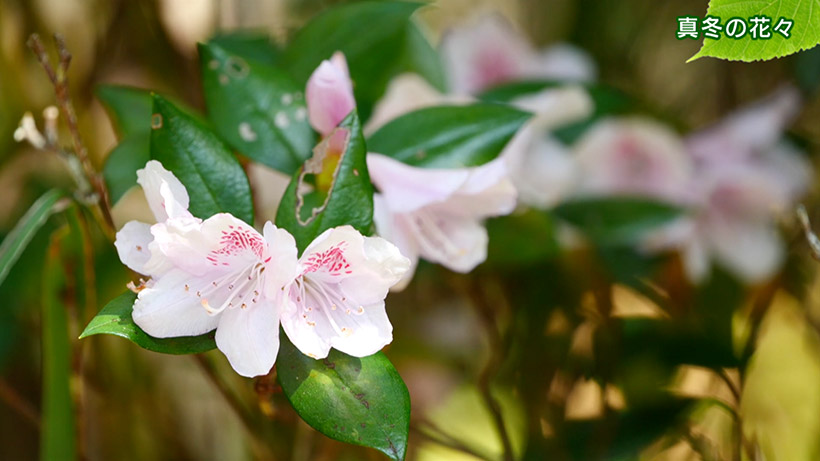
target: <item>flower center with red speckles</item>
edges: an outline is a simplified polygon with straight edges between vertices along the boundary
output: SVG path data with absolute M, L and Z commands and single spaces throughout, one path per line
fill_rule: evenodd
M 323 252 L 312 253 L 305 261 L 305 269 L 303 273 L 316 272 L 322 270 L 333 276 L 352 273 L 350 266 L 344 255 L 344 247 L 346 242 L 343 241 Z
M 215 266 L 220 264 L 226 266 L 230 264 L 224 259 L 226 258 L 237 256 L 249 251 L 261 260 L 265 246 L 262 236 L 251 229 L 238 228 L 235 226 L 229 226 L 230 231 L 222 231 L 222 237 L 220 241 L 219 249 L 211 251 L 207 259 Z

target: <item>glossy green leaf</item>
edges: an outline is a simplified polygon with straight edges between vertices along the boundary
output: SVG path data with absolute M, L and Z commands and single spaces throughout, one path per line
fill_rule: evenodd
M 39 198 L 29 209 L 5 238 L 0 246 L 0 284 L 2 284 L 8 274 L 36 233 L 46 222 L 56 208 L 59 200 L 65 195 L 59 190 L 51 190 Z
M 706 16 L 719 17 L 724 28 L 719 39 L 705 38 L 701 48 L 689 61 L 704 57 L 711 57 L 748 62 L 782 57 L 803 50 L 812 48 L 820 42 L 820 4 L 815 0 L 710 0 Z M 769 27 L 770 38 L 752 37 L 750 18 L 764 16 L 769 18 Z M 744 36 L 736 39 L 726 36 L 726 24 L 733 18 L 740 18 L 746 27 Z M 788 38 L 776 31 L 777 25 L 781 18 L 794 21 L 788 32 Z
M 136 88 L 120 86 L 105 85 L 97 88 L 97 95 L 107 109 L 112 119 L 112 123 L 119 136 L 120 143 L 111 152 L 106 159 L 103 171 L 103 176 L 109 192 L 109 198 L 112 203 L 116 203 L 130 189 L 136 185 L 136 171 L 144 166 L 150 158 L 150 140 L 152 103 L 150 92 Z
M 76 431 L 71 389 L 71 353 L 72 349 L 69 339 L 69 329 L 66 306 L 61 302 L 62 295 L 66 282 L 61 261 L 59 244 L 64 240 L 58 234 L 52 241 L 43 270 L 42 315 L 42 424 L 40 435 L 40 459 L 46 461 L 76 459 Z
M 103 168 L 103 175 L 108 189 L 110 201 L 115 204 L 129 190 L 136 185 L 137 170 L 143 168 L 150 159 L 150 131 L 142 134 L 127 136 L 109 153 Z
M 132 87 L 112 85 L 102 85 L 97 88 L 96 93 L 111 117 L 113 124 L 121 139 L 130 135 L 150 132 L 152 104 L 150 91 Z
M 119 336 L 128 339 L 145 349 L 156 352 L 168 354 L 190 354 L 206 352 L 216 347 L 214 336 L 215 331 L 200 336 L 167 338 L 155 338 L 145 333 L 132 320 L 132 308 L 137 295 L 129 291 L 109 302 L 92 320 L 81 334 L 80 339 L 90 336 L 100 334 L 109 334 Z
M 280 55 L 281 51 L 266 33 L 240 30 L 238 31 L 218 34 L 209 40 L 209 44 L 214 44 L 231 53 L 245 58 L 269 65 L 275 65 Z
M 404 49 L 410 17 L 422 4 L 396 1 L 371 1 L 347 4 L 326 10 L 314 18 L 293 37 L 282 55 L 282 65 L 291 72 L 297 83 L 304 84 L 322 60 L 328 59 L 337 50 L 345 53 L 352 78 L 359 112 L 363 120 L 367 119 L 373 105 L 383 93 L 390 78 L 403 69 Z
M 653 230 L 677 217 L 682 213 L 682 209 L 673 205 L 644 198 L 632 197 L 596 197 L 577 199 L 562 204 L 553 209 L 552 213 L 557 217 L 567 222 L 577 228 L 598 245 L 616 245 L 633 243 L 642 237 L 648 231 Z
M 302 166 L 294 175 L 280 202 L 276 217 L 276 225 L 285 229 L 292 233 L 301 252 L 316 236 L 328 228 L 349 224 L 364 234 L 370 234 L 373 214 L 373 190 L 366 164 L 366 147 L 358 117 L 354 109 L 338 126 L 349 131 L 349 138 L 345 149 L 337 163 L 334 178 L 326 197 L 317 198 L 318 193 L 306 193 L 299 186 L 305 183 L 307 174 Z M 299 194 L 304 194 L 302 205 Z M 315 213 L 311 213 L 311 207 Z
M 174 173 L 186 188 L 190 197 L 190 212 L 196 216 L 204 219 L 221 212 L 227 212 L 248 223 L 253 223 L 253 206 L 249 183 L 244 171 L 228 147 L 204 124 L 192 116 L 185 113 L 164 98 L 154 94 L 151 141 L 151 158 L 160 161 L 166 169 Z
M 462 106 L 440 106 L 420 109 L 396 118 L 382 127 L 372 135 L 368 141 L 368 150 L 386 155 L 411 165 L 441 168 L 451 168 L 481 165 L 497 157 L 512 137 L 532 115 L 504 105 L 482 103 Z
M 407 70 L 414 72 L 422 76 L 434 87 L 442 92 L 447 92 L 447 79 L 442 59 L 438 52 L 431 44 L 420 25 L 411 20 L 408 26 L 405 48 L 406 58 L 405 66 Z
M 281 70 L 234 54 L 214 43 L 199 46 L 201 70 L 209 117 L 216 131 L 238 151 L 256 161 L 290 175 L 309 157 L 317 138 L 308 122 L 305 101 L 300 88 Z
M 397 371 L 382 352 L 367 357 L 357 358 L 332 350 L 326 359 L 315 360 L 304 355 L 289 342 L 285 335 L 280 334 L 281 344 L 277 362 L 278 379 L 286 396 L 301 417 L 314 428 L 331 438 L 345 442 L 375 448 L 395 460 L 404 460 L 409 428 L 410 402 L 409 392 Z

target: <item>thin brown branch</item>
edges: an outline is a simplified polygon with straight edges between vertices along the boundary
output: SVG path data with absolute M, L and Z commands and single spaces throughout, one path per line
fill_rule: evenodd
M 410 427 L 410 431 L 420 437 L 429 441 L 451 449 L 462 452 L 480 459 L 491 460 L 492 458 L 480 453 L 462 442 L 437 429 L 433 424 L 427 421 L 423 422 L 423 426 L 426 426 L 428 430 L 411 421 Z
M 39 430 L 41 426 L 40 415 L 34 406 L 26 400 L 1 377 L 0 378 L 0 399 L 32 425 Z
M 221 380 L 212 364 L 201 354 L 194 354 L 193 358 L 205 376 L 214 386 L 231 408 L 239 419 L 251 438 L 255 447 L 263 459 L 274 460 L 275 458 L 273 454 L 268 447 L 266 442 L 259 435 L 255 428 L 258 422 L 234 393 L 228 389 L 224 382 Z
M 475 309 L 487 335 L 490 348 L 490 353 L 487 361 L 480 373 L 477 382 L 478 389 L 489 410 L 503 447 L 503 461 L 514 461 L 514 454 L 510 437 L 506 427 L 501 406 L 492 394 L 492 382 L 499 371 L 503 362 L 506 348 L 505 343 L 497 327 L 497 320 L 495 311 L 488 301 L 479 283 L 468 280 L 466 284 L 466 293 Z
M 70 95 L 68 80 L 68 70 L 71 60 L 71 55 L 66 46 L 64 39 L 56 33 L 54 37 L 59 57 L 57 70 L 52 66 L 49 56 L 41 40 L 37 34 L 32 34 L 27 43 L 45 71 L 54 88 L 57 104 L 66 121 L 72 140 L 74 154 L 80 162 L 85 175 L 96 196 L 95 201 L 99 207 L 104 221 L 109 230 L 116 230 L 111 213 L 108 192 L 104 182 L 94 167 L 90 160 L 87 149 L 82 140 L 74 107 Z

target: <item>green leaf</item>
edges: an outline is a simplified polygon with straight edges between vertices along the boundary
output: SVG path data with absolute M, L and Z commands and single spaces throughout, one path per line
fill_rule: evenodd
M 334 439 L 349 443 L 375 448 L 395 460 L 403 460 L 406 452 L 410 413 L 410 395 L 399 374 L 382 352 L 367 357 L 354 358 L 332 349 L 327 359 L 315 360 L 306 356 L 296 349 L 282 332 L 277 365 L 278 378 L 286 396 L 300 416 L 315 429 Z
M 151 158 L 159 161 L 180 180 L 187 190 L 190 197 L 190 210 L 193 215 L 204 219 L 221 212 L 227 212 L 248 223 L 253 224 L 253 206 L 249 183 L 244 171 L 227 146 L 208 128 L 192 116 L 185 113 L 161 96 L 154 95 L 151 141 Z
M 131 87 L 111 85 L 102 85 L 97 88 L 96 94 L 108 111 L 112 119 L 113 124 L 121 139 L 136 134 L 150 133 L 152 108 L 151 96 L 149 91 Z
M 294 237 L 301 252 L 317 236 L 327 229 L 348 224 L 367 235 L 371 233 L 373 210 L 373 188 L 369 178 L 366 162 L 366 148 L 358 117 L 354 109 L 340 124 L 339 128 L 349 130 L 349 136 L 347 144 L 337 163 L 333 181 L 325 198 L 321 201 L 316 192 L 303 196 L 304 204 L 300 204 L 300 184 L 304 184 L 309 171 L 303 166 L 294 175 L 280 202 L 276 217 L 276 225 L 289 231 Z M 314 204 L 314 216 L 308 209 Z
M 246 31 L 241 30 L 239 31 L 219 34 L 213 37 L 209 40 L 209 44 L 216 45 L 230 53 L 268 65 L 276 65 L 281 51 L 266 33 L 262 32 Z
M 40 459 L 46 461 L 76 459 L 76 430 L 70 383 L 71 379 L 72 348 L 69 339 L 69 330 L 66 306 L 61 303 L 61 293 L 66 287 L 65 276 L 60 261 L 59 243 L 63 240 L 58 234 L 52 241 L 43 271 L 42 314 L 42 427 L 40 435 Z
M 0 246 L 0 284 L 2 284 L 11 269 L 39 229 L 43 226 L 54 211 L 58 202 L 64 195 L 60 190 L 51 190 L 39 198 L 29 209 L 5 238 Z
M 110 85 L 104 85 L 97 88 L 97 95 L 109 112 L 112 122 L 120 140 L 120 144 L 113 149 L 106 159 L 103 171 L 103 177 L 106 183 L 111 202 L 116 203 L 132 187 L 136 185 L 136 171 L 144 166 L 150 158 L 150 133 L 152 104 L 150 92 L 136 88 Z
M 136 185 L 137 170 L 143 168 L 150 159 L 150 132 L 143 133 L 145 134 L 126 136 L 109 154 L 103 168 L 103 174 L 112 204 L 118 202 L 126 192 Z
M 557 206 L 552 212 L 555 216 L 575 226 L 595 243 L 599 245 L 620 245 L 633 243 L 642 237 L 645 233 L 671 221 L 682 213 L 682 209 L 673 205 L 644 198 L 632 197 L 595 197 L 576 199 Z
M 706 15 L 720 18 L 723 29 L 719 39 L 705 38 L 701 49 L 686 62 L 705 57 L 710 57 L 747 62 L 777 58 L 792 54 L 799 51 L 812 48 L 820 42 L 820 30 L 817 26 L 820 22 L 820 2 L 815 0 L 710 0 Z M 771 38 L 753 38 L 749 30 L 752 26 L 749 19 L 755 16 L 765 16 L 771 19 L 769 23 Z M 747 27 L 745 35 L 738 39 L 728 37 L 726 33 L 726 25 L 731 18 L 741 18 Z M 774 30 L 780 18 L 793 21 L 789 39 Z
M 481 165 L 497 157 L 511 138 L 532 115 L 504 105 L 482 103 L 462 106 L 440 106 L 420 109 L 396 118 L 382 127 L 369 138 L 368 147 L 370 151 L 383 154 L 411 165 L 441 168 L 451 168 Z
M 437 50 L 433 47 L 420 26 L 416 22 L 411 20 L 408 25 L 405 50 L 407 63 L 405 65 L 407 69 L 416 73 L 423 77 L 434 87 L 442 92 L 447 92 L 447 80 L 442 60 Z
M 535 264 L 546 260 L 558 255 L 559 247 L 556 238 L 553 220 L 550 215 L 539 210 L 531 209 L 524 213 L 500 217 L 488 220 L 486 224 L 489 237 L 487 261 L 493 265 L 503 265 L 515 268 L 521 266 Z
M 199 45 L 204 91 L 209 117 L 218 133 L 237 150 L 256 161 L 290 175 L 310 156 L 316 137 L 308 122 L 305 102 L 299 87 L 288 76 L 278 69 L 252 60 L 247 60 L 213 43 Z
M 293 37 L 282 55 L 282 65 L 291 72 L 297 83 L 304 84 L 323 59 L 329 59 L 335 51 L 342 51 L 347 59 L 354 87 L 359 112 L 363 120 L 367 119 L 373 105 L 383 93 L 390 78 L 402 70 L 405 43 L 410 16 L 423 4 L 397 1 L 379 1 L 354 3 L 327 9 L 312 20 Z
M 128 339 L 145 349 L 156 352 L 168 354 L 190 354 L 206 352 L 216 348 L 214 336 L 216 331 L 199 336 L 167 338 L 155 338 L 145 333 L 132 320 L 132 308 L 137 296 L 135 293 L 128 291 L 109 302 L 90 322 L 80 336 L 80 339 L 97 334 L 109 334 L 119 336 Z

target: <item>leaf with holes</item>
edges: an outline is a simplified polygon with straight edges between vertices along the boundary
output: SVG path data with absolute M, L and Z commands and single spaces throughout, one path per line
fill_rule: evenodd
M 339 153 L 327 153 L 317 146 L 317 154 L 294 174 L 290 183 L 281 200 L 276 217 L 276 225 L 289 231 L 295 238 L 300 251 L 304 250 L 309 243 L 326 229 L 348 224 L 366 235 L 371 233 L 373 210 L 373 190 L 366 164 L 366 148 L 358 117 L 355 110 L 340 123 L 338 130 L 346 132 L 344 146 Z M 307 183 L 308 175 L 326 176 L 326 195 L 322 197 L 316 186 Z M 334 138 L 333 133 L 327 138 Z M 332 176 L 328 170 L 333 171 Z
M 199 45 L 201 70 L 209 117 L 218 133 L 238 151 L 256 161 L 291 175 L 309 156 L 316 139 L 315 135 L 308 122 L 305 101 L 300 89 L 289 77 L 277 68 L 232 53 L 216 43 Z
M 509 141 L 531 116 L 531 114 L 503 105 L 483 103 L 461 106 L 441 106 L 425 108 L 408 113 L 393 120 L 382 127 L 372 135 L 368 141 L 369 150 L 386 155 L 410 165 L 441 168 L 455 168 L 481 165 L 497 157 Z
M 719 39 L 705 38 L 701 49 L 687 61 L 691 61 L 703 57 L 710 57 L 747 62 L 777 58 L 815 47 L 820 41 L 820 0 L 781 0 L 761 1 L 739 0 L 710 0 L 706 15 L 720 18 L 723 29 Z M 730 20 L 742 21 L 744 34 L 739 38 L 728 37 L 726 31 Z M 752 18 L 767 21 L 766 27 L 757 25 L 758 35 L 752 34 Z M 781 24 L 781 20 L 794 21 L 787 31 Z
M 162 97 L 154 94 L 151 141 L 151 158 L 159 161 L 180 180 L 187 190 L 190 197 L 190 212 L 196 216 L 204 219 L 221 212 L 227 212 L 248 223 L 253 224 L 253 206 L 249 182 L 242 168 L 227 146 L 209 129 L 201 122 L 192 116 L 185 113 Z
M 326 10 L 313 19 L 295 35 L 283 53 L 281 61 L 283 67 L 289 70 L 297 83 L 304 84 L 317 66 L 336 51 L 341 51 L 345 54 L 349 67 L 360 114 L 363 120 L 367 119 L 373 105 L 383 93 L 391 77 L 406 69 L 405 63 L 408 58 L 422 67 L 427 75 L 438 71 L 429 67 L 430 61 L 421 62 L 423 51 L 416 40 L 423 37 L 412 37 L 411 52 L 415 54 L 409 58 L 403 51 L 407 45 L 410 16 L 423 4 L 397 1 L 372 1 L 348 4 Z
M 143 348 L 151 351 L 168 354 L 189 354 L 205 352 L 216 348 L 214 332 L 192 337 L 155 338 L 145 333 L 132 320 L 132 308 L 137 295 L 129 291 L 109 302 L 90 322 L 80 336 L 80 339 L 99 334 L 107 334 L 119 336 L 128 339 Z
M 349 443 L 375 448 L 395 460 L 403 460 L 406 452 L 410 413 L 410 396 L 405 384 L 396 370 L 382 352 L 367 357 L 354 358 L 332 349 L 327 359 L 315 360 L 304 355 L 282 334 L 279 355 L 277 361 L 277 375 L 285 395 L 302 418 L 315 429 L 334 439 Z

